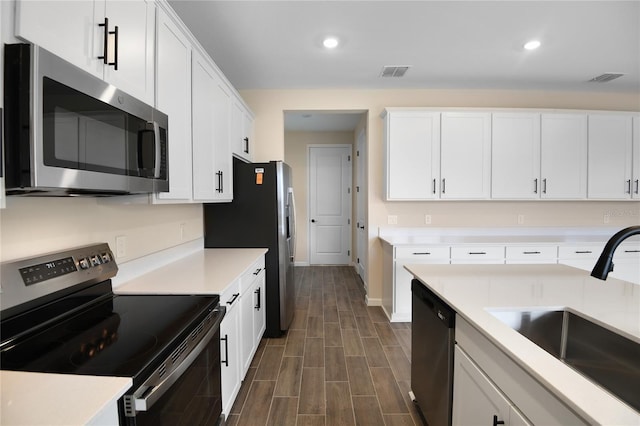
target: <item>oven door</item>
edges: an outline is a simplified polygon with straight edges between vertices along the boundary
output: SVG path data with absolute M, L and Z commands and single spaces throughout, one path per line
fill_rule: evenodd
M 121 425 L 188 425 L 192 426 L 203 425 L 218 425 L 223 423 L 221 393 L 220 325 L 224 312 L 224 307 L 220 307 L 213 311 L 211 321 L 203 328 L 201 323 L 191 334 L 154 373 L 146 382 L 123 397 L 119 404 Z M 172 359 L 176 359 L 176 367 L 165 370 L 166 363 Z

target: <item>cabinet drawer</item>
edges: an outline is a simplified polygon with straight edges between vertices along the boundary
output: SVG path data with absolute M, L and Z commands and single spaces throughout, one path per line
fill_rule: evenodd
M 449 259 L 450 251 L 449 246 L 438 246 L 434 247 L 424 246 L 412 246 L 408 247 L 396 247 L 395 258 L 398 259 L 422 260 L 437 259 Z
M 228 312 L 236 306 L 239 305 L 240 293 L 240 280 L 236 280 L 230 284 L 225 289 L 220 296 L 220 305 L 226 307 L 227 311 Z
M 507 262 L 512 261 L 537 262 L 556 263 L 558 250 L 556 246 L 506 246 L 506 258 Z
M 504 259 L 505 255 L 505 246 L 453 246 L 451 249 L 451 260 L 468 260 L 472 261 L 477 260 L 487 260 L 491 259 L 493 260 Z
M 614 259 L 640 259 L 640 243 L 631 242 L 633 243 L 622 243 L 616 250 L 614 255 Z
M 240 280 L 240 291 L 243 295 L 251 286 L 265 268 L 265 259 L 262 255 L 258 260 L 254 262 L 250 268 L 243 274 Z
M 559 246 L 558 253 L 558 259 L 588 259 L 597 258 L 603 250 L 604 244 L 600 244 L 598 245 L 595 244 L 591 245 L 581 245 Z

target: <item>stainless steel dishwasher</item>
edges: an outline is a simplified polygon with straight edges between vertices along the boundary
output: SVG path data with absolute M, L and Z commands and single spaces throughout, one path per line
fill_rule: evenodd
M 412 296 L 411 379 L 412 398 L 419 408 L 429 426 L 437 426 L 452 425 L 453 370 L 455 317 L 455 311 L 451 308 L 417 279 L 413 279 L 411 283 Z

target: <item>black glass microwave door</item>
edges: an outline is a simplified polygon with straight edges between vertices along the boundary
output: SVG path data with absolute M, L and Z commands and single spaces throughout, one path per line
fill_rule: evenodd
M 139 155 L 149 151 L 148 146 L 153 144 L 146 142 L 144 149 L 138 145 L 150 137 L 140 137 L 146 131 L 147 122 L 99 100 L 45 77 L 43 81 L 43 130 L 44 164 L 49 166 L 130 176 L 148 175 L 140 167 L 145 165 Z M 146 158 L 152 155 L 147 153 Z

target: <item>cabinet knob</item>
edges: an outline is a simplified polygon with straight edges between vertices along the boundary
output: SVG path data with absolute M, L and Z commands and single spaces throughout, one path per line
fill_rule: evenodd
M 311 219 L 311 220 L 312 223 L 316 223 L 316 220 L 315 219 Z
M 493 418 L 493 426 L 502 425 L 503 425 L 506 423 L 502 420 L 498 420 L 498 419 L 497 415 L 494 415 Z

